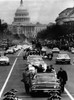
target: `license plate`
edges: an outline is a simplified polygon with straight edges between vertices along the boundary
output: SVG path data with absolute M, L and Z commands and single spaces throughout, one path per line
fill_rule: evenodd
M 0 64 L 4 64 L 4 62 L 0 62 Z
M 48 92 L 48 90 L 44 90 L 44 92 Z

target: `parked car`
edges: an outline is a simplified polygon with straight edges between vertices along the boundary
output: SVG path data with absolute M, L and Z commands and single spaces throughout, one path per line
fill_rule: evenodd
M 10 63 L 9 58 L 6 56 L 0 56 L 0 65 L 9 65 Z
M 10 48 L 6 50 L 4 54 L 14 54 L 15 52 L 13 48 Z
M 58 55 L 55 60 L 56 60 L 56 64 L 61 63 L 65 63 L 70 64 L 71 59 L 68 54 L 58 54 Z

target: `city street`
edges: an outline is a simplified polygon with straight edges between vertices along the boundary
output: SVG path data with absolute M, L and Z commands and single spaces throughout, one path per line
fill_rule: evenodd
M 24 85 L 21 81 L 22 77 L 22 73 L 24 70 L 26 62 L 27 61 L 23 60 L 23 52 L 21 51 L 17 52 L 16 54 L 12 55 L 13 54 L 7 56 L 10 58 L 10 65 L 8 66 L 0 66 L 0 94 L 1 98 L 3 98 L 3 94 L 13 88 L 17 89 L 18 91 L 17 96 L 23 100 L 41 100 L 39 99 L 45 100 L 48 98 L 46 97 L 38 97 L 34 98 L 29 95 L 28 96 L 25 92 Z M 70 52 L 64 51 L 68 53 L 71 58 L 71 64 L 69 65 L 56 65 L 55 62 L 55 57 L 58 55 L 56 54 L 55 53 L 52 61 L 46 60 L 45 61 L 49 66 L 49 64 L 53 64 L 53 65 L 56 70 L 57 71 L 58 71 L 60 67 L 61 67 L 67 71 L 68 77 L 68 81 L 65 87 L 65 91 L 62 95 L 62 100 L 74 100 L 73 96 L 74 98 L 74 63 L 73 65 L 74 54 L 71 54 Z M 11 68 L 13 67 L 13 69 Z M 12 69 L 12 71 L 10 70 Z M 10 72 L 11 71 L 11 74 Z
M 55 95 L 61 96 L 61 100 L 74 100 L 74 0 L 0 0 L 0 100 L 14 99 L 17 100 L 48 100 L 49 95 L 51 95 L 54 99 Z M 16 95 L 5 95 L 7 96 L 6 98 L 4 94 L 8 92 L 12 92 L 12 88 L 17 90 Z M 67 84 L 66 82 L 67 78 L 65 73 L 64 72 L 64 71 L 59 74 L 60 75 L 57 74 L 59 70 L 60 70 L 63 69 L 67 72 L 68 78 Z M 28 74 L 22 73 L 25 71 L 26 65 L 27 66 L 26 73 Z M 54 94 L 53 95 L 53 91 L 55 93 L 56 91 L 59 93 Z M 40 93 L 39 94 L 39 90 L 41 93 L 43 90 L 44 94 Z M 62 64 L 56 64 L 60 62 L 64 63 Z M 30 55 L 31 55 L 33 54 L 36 56 L 29 56 Z M 35 55 L 40 53 L 40 56 Z M 65 83 L 66 83 L 65 88 L 63 88 Z M 63 54 L 58 55 L 59 52 Z M 27 59 L 28 60 L 24 60 L 26 57 Z M 33 96 L 37 93 L 38 95 Z M 62 94 L 60 93 L 64 90 Z M 47 57 L 48 58 L 43 58 L 43 57 Z M 30 70 L 31 71 L 33 72 L 31 74 Z M 46 93 L 44 92 L 48 92 L 50 93 Z M 25 82 L 25 87 L 24 85 Z

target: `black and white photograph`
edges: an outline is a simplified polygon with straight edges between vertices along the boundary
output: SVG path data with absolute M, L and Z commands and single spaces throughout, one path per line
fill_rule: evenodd
M 74 100 L 74 0 L 0 0 L 0 100 Z

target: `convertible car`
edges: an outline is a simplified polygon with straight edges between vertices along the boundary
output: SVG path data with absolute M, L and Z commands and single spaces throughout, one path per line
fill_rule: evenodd
M 26 58 L 30 55 L 39 55 L 41 53 L 39 51 L 35 50 L 30 50 L 29 48 L 25 50 L 24 51 L 23 60 L 28 59 Z
M 71 59 L 68 54 L 58 54 L 58 55 L 55 60 L 56 60 L 56 64 L 61 63 L 65 63 L 70 64 Z
M 41 65 L 42 65 L 42 66 L 46 71 L 47 65 L 43 60 L 41 56 L 37 55 L 30 55 L 29 57 L 28 55 L 27 62 L 27 63 L 32 65 L 40 67 L 39 66 Z
M 42 61 L 43 60 L 41 56 L 37 55 L 29 55 L 27 58 L 28 63 L 29 62 L 31 62 L 34 61 L 32 62 L 37 61 Z
M 9 59 L 7 56 L 1 56 L 0 59 L 0 65 L 9 65 L 10 64 Z
M 15 52 L 13 48 L 9 48 L 11 49 L 7 49 L 4 54 L 14 54 Z
M 55 73 L 38 73 L 34 77 L 29 77 L 27 75 L 25 76 L 25 73 L 23 73 L 23 81 L 26 86 L 25 88 L 26 89 L 26 93 L 28 91 L 33 96 L 38 93 L 37 92 L 40 92 L 40 93 L 43 92 L 45 93 L 50 91 L 58 91 L 60 95 L 60 91 L 62 91 L 60 90 L 61 88 L 60 88 L 60 82 L 59 79 L 57 79 L 56 75 L 55 75 Z M 30 83 L 29 82 L 31 82 L 31 85 L 29 85 Z M 25 79 L 28 79 L 25 81 Z M 31 78 L 29 79 L 29 78 Z M 29 74 L 28 74 L 29 75 Z M 27 77 L 28 77 L 28 78 Z M 29 81 L 28 81 L 29 80 Z

